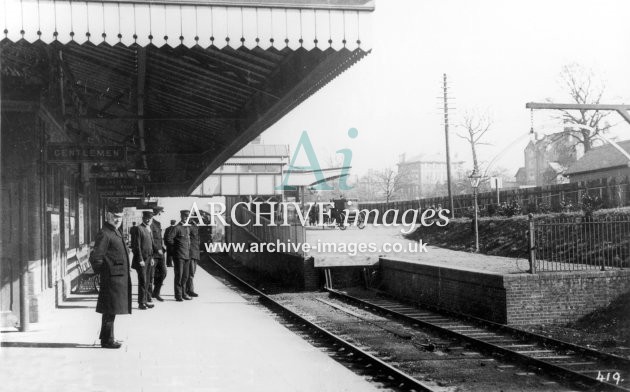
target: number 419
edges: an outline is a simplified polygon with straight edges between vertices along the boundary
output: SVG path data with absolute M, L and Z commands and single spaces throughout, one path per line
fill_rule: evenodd
M 619 372 L 612 373 L 612 378 L 610 372 L 602 373 L 600 372 L 602 371 L 598 371 L 598 374 L 596 379 L 601 382 L 610 382 L 611 377 L 613 381 L 618 385 L 621 380 L 621 377 Z

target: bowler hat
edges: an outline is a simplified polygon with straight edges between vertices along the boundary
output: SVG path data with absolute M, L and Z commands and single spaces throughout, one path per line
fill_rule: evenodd
M 144 219 L 145 218 L 152 218 L 154 214 L 153 213 L 152 211 L 143 211 L 142 215 Z
M 190 212 L 190 210 L 180 210 L 180 214 L 184 215 L 188 215 Z
M 164 207 L 160 206 L 157 206 L 153 207 L 153 213 L 156 214 L 162 213 L 164 211 Z

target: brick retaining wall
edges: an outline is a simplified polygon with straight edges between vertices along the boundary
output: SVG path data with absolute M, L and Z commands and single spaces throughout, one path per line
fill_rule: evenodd
M 252 270 L 270 275 L 277 279 L 286 287 L 296 290 L 315 290 L 320 287 L 319 280 L 319 273 L 314 267 L 314 262 L 312 258 L 305 258 L 300 256 L 282 253 L 241 253 L 231 252 L 230 256 L 243 265 Z M 254 237 L 242 228 L 233 225 L 230 231 L 230 241 L 237 243 L 249 243 L 255 241 Z
M 600 307 L 605 306 L 618 296 L 630 289 L 630 270 L 543 273 L 536 275 L 524 274 L 504 275 L 475 271 L 469 271 L 381 258 L 380 269 L 383 289 L 395 295 L 502 323 L 518 325 L 563 323 L 574 320 Z
M 618 296 L 630 290 L 630 270 L 612 270 L 608 271 L 587 271 L 557 272 L 531 275 L 527 274 L 507 275 L 503 277 L 504 285 L 508 294 L 507 309 L 508 319 L 511 324 L 545 324 L 564 323 L 572 321 L 599 308 L 606 306 Z

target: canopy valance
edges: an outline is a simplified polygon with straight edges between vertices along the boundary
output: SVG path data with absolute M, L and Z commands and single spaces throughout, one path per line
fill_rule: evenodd
M 192 47 L 196 45 L 205 48 L 212 46 L 219 48 L 229 46 L 235 49 L 243 46 L 249 49 L 256 47 L 281 49 L 288 47 L 294 50 L 301 47 L 309 50 L 317 47 L 324 50 L 330 47 L 336 50 L 360 48 L 370 50 L 370 29 L 371 1 L 276 1 L 272 2 L 258 1 L 128 1 L 109 2 L 105 1 L 9 0 L 3 0 L 0 22 L 4 24 L 3 29 L 4 36 L 14 42 L 23 39 L 29 42 L 41 40 L 48 44 L 56 40 L 63 44 L 73 41 L 80 44 L 89 41 L 97 45 L 103 42 L 113 45 L 120 43 L 129 46 L 135 43 L 141 46 L 153 45 L 159 47 L 166 45 Z

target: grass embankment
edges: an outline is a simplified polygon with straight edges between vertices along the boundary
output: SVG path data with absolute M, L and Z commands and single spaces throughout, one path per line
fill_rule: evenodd
M 512 257 L 526 257 L 527 242 L 525 234 L 528 227 L 528 218 L 523 216 L 509 218 L 497 217 L 479 218 L 479 232 L 480 252 L 485 254 Z M 420 227 L 406 237 L 415 240 L 423 240 L 429 244 L 454 250 L 469 251 L 474 251 L 474 234 L 472 220 L 464 218 L 450 219 L 446 226 L 440 227 L 436 225 Z

